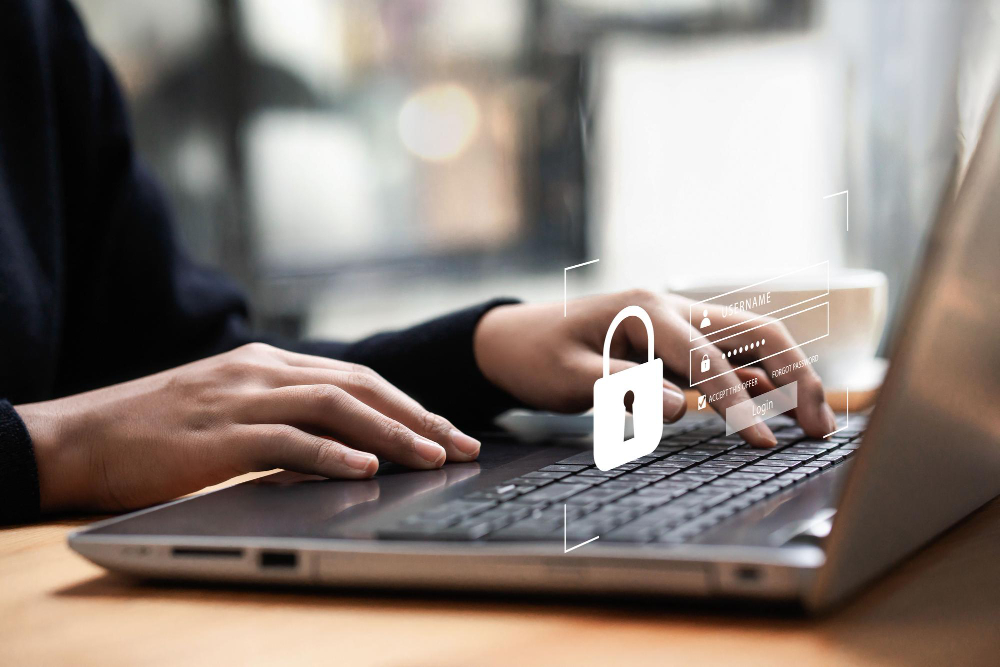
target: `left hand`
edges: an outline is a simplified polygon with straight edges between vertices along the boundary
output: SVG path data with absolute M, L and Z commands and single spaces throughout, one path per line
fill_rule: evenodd
M 654 355 L 663 359 L 665 370 L 676 376 L 688 378 L 690 348 L 705 342 L 690 343 L 692 327 L 688 320 L 689 300 L 673 295 L 659 295 L 642 289 L 628 292 L 584 298 L 570 302 L 564 318 L 562 303 L 499 306 L 484 315 L 474 334 L 474 353 L 481 371 L 492 383 L 533 407 L 562 412 L 585 411 L 593 406 L 593 384 L 602 374 L 603 345 L 611 321 L 624 306 L 637 305 L 645 309 L 654 324 Z M 764 317 L 754 323 L 767 325 L 752 333 L 734 336 L 704 349 L 710 357 L 715 378 L 696 385 L 706 396 L 725 391 L 725 395 L 711 402 L 711 407 L 724 416 L 726 408 L 776 387 L 768 373 L 806 358 L 798 347 L 772 356 L 772 350 L 783 350 L 795 344 L 783 323 Z M 806 434 L 817 438 L 837 428 L 832 410 L 826 403 L 820 378 L 808 363 L 777 377 L 777 385 L 798 381 L 798 406 L 794 413 Z M 645 359 L 647 339 L 644 323 L 631 316 L 620 324 L 611 342 L 611 373 L 636 365 L 629 358 L 638 355 Z M 673 422 L 685 414 L 686 400 L 680 387 L 665 378 L 663 382 L 664 419 Z M 751 446 L 773 447 L 777 440 L 763 421 L 739 432 Z M 736 352 L 761 336 L 766 329 L 766 344 L 741 353 Z M 745 364 L 760 358 L 761 367 L 750 366 L 728 373 L 736 365 Z M 736 386 L 754 377 L 757 381 L 751 392 Z M 711 317 L 722 317 L 721 306 L 709 308 Z M 744 320 L 758 317 L 750 312 L 741 315 Z

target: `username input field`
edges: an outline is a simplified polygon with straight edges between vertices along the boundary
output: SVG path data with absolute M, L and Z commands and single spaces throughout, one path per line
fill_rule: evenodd
M 827 260 L 816 264 L 791 271 L 689 304 L 690 341 L 708 338 L 715 340 L 748 323 L 743 320 L 748 316 L 754 320 L 767 316 L 777 317 L 810 302 L 814 302 L 830 294 L 830 262 Z

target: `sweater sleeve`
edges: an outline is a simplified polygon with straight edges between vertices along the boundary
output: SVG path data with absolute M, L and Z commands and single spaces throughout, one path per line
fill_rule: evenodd
M 8 400 L 0 399 L 0 525 L 29 522 L 37 519 L 39 512 L 39 493 L 38 478 L 31 440 L 23 422 Z

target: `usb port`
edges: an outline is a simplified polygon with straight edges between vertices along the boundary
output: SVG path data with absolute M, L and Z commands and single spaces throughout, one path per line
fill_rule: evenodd
M 262 551 L 259 556 L 259 564 L 262 569 L 293 569 L 297 566 L 298 558 L 296 552 L 277 551 Z

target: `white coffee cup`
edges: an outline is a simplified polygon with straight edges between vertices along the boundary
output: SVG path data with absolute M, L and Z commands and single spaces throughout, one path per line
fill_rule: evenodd
M 856 387 L 869 381 L 877 350 L 885 327 L 888 297 L 887 278 L 882 272 L 868 269 L 830 269 L 830 294 L 772 315 L 778 317 L 798 312 L 824 301 L 829 301 L 829 335 L 804 345 L 803 350 L 807 356 L 819 355 L 813 365 L 828 388 Z M 766 288 L 770 295 L 766 312 L 771 312 L 815 297 L 818 290 L 825 291 L 826 282 L 813 278 L 770 282 Z M 741 282 L 732 281 L 676 283 L 670 291 L 696 301 L 706 300 L 728 292 L 739 290 L 740 295 L 750 296 L 762 292 L 761 288 L 741 289 L 747 285 L 766 280 L 768 276 L 743 278 Z M 826 332 L 826 308 L 816 308 L 783 320 L 797 342 L 816 338 L 818 331 Z

